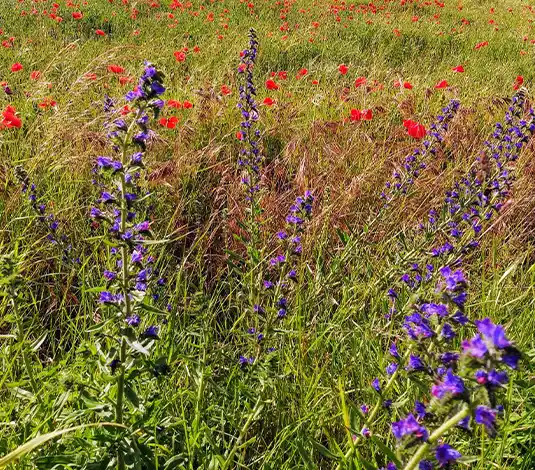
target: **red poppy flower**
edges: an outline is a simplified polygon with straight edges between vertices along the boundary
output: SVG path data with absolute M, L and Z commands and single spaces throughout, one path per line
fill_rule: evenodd
M 477 44 L 476 43 L 475 49 L 478 50 L 482 48 L 483 47 L 485 47 L 489 45 L 488 41 L 483 41 L 485 42 L 481 42 Z
M 117 65 L 112 65 L 114 64 L 107 66 L 107 70 L 112 73 L 119 74 L 124 72 L 126 70 L 122 67 Z
M 355 81 L 354 85 L 355 85 L 356 89 L 357 88 L 366 84 L 367 80 L 366 77 L 358 77 Z
M 16 114 L 16 109 L 12 106 L 7 106 L 5 110 L 1 113 L 3 118 L 0 122 L 0 129 L 9 128 L 21 128 L 22 122 L 20 118 Z
M 183 104 L 183 108 L 185 109 L 189 109 L 193 107 L 193 104 L 192 103 L 188 101 L 184 101 Z
M 362 117 L 362 114 L 360 110 L 356 109 L 351 109 L 350 112 L 350 119 L 353 121 L 360 121 Z
M 236 138 L 241 141 L 242 140 L 244 139 L 244 136 L 241 131 L 238 131 L 236 134 Z
M 84 77 L 89 80 L 95 80 L 97 79 L 97 75 L 94 73 L 89 72 L 85 74 Z
M 426 129 L 423 125 L 411 120 L 404 120 L 402 125 L 406 128 L 408 135 L 414 138 L 418 139 L 422 139 L 426 134 Z
M 266 88 L 269 90 L 278 90 L 279 88 L 278 84 L 273 80 L 272 79 L 268 79 L 265 83 Z
M 178 62 L 183 62 L 186 60 L 186 56 L 185 52 L 181 51 L 177 51 L 173 54 Z
M 32 71 L 30 75 L 30 79 L 33 80 L 38 80 L 41 76 L 41 72 L 39 71 Z
M 94 32 L 98 35 L 101 36 L 105 36 L 106 34 L 103 30 L 99 29 L 98 29 Z
M 125 85 L 125 84 L 133 82 L 133 79 L 131 77 L 125 76 L 124 75 L 119 77 L 119 82 L 121 85 Z
M 316 79 L 312 80 L 312 85 L 318 85 L 319 83 L 320 82 Z
M 279 71 L 278 74 L 279 79 L 284 80 L 288 79 L 287 78 L 287 71 Z
M 230 88 L 226 85 L 225 84 L 221 86 L 221 93 L 225 96 L 227 96 L 231 94 L 232 92 Z
M 47 109 L 47 108 L 56 106 L 57 103 L 55 101 L 50 98 L 45 98 L 42 102 L 38 104 L 38 108 L 39 107 L 43 109 Z
M 13 72 L 17 72 L 23 70 L 23 68 L 22 64 L 18 63 L 16 63 L 11 66 L 11 71 Z
M 343 64 L 340 64 L 338 68 L 339 72 L 343 75 L 346 75 L 348 71 L 349 67 Z
M 82 19 L 83 16 L 81 12 L 73 12 L 72 15 L 73 19 L 77 20 Z
M 463 66 L 462 65 L 458 65 L 458 66 L 452 68 L 453 71 L 456 72 L 463 73 L 465 71 Z
M 272 106 L 275 102 L 275 100 L 269 97 L 267 97 L 263 100 L 263 104 L 267 106 Z
M 350 112 L 350 120 L 354 121 L 367 120 L 372 120 L 373 116 L 373 113 L 371 109 L 360 110 L 356 109 L 351 109 Z
M 169 129 L 174 129 L 179 121 L 178 117 L 174 116 L 172 116 L 168 118 L 160 118 L 159 123 L 163 126 Z
M 172 100 L 170 100 L 167 101 L 167 106 L 177 109 L 179 109 L 183 106 L 182 105 L 179 101 L 170 99 Z
M 518 90 L 522 85 L 524 83 L 524 79 L 523 76 L 519 75 L 520 76 L 517 76 L 514 84 L 513 87 L 514 90 Z
M 434 88 L 437 89 L 443 89 L 448 87 L 449 85 L 447 81 L 445 80 L 443 80 L 436 84 Z
M 373 113 L 371 109 L 365 109 L 367 110 L 362 110 L 362 119 L 365 120 L 372 120 L 373 116 Z
M 301 68 L 303 69 L 299 70 L 296 76 L 297 79 L 299 79 L 307 75 L 308 74 L 308 70 L 305 68 Z

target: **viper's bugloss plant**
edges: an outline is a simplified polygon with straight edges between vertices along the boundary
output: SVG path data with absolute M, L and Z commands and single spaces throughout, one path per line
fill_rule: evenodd
M 457 427 L 468 430 L 482 425 L 490 437 L 496 435 L 499 419 L 504 409 L 505 385 L 509 382 L 508 371 L 517 369 L 520 353 L 506 335 L 503 327 L 495 324 L 488 318 L 471 322 L 464 315 L 467 282 L 462 271 L 444 267 L 441 271 L 441 279 L 436 290 L 439 302 L 414 306 L 414 312 L 405 318 L 405 326 L 410 354 L 402 356 L 396 346 L 391 347 L 397 368 L 404 367 L 407 374 L 416 376 L 419 384 L 428 383 L 428 393 L 418 397 L 412 412 L 392 423 L 391 429 L 397 443 L 398 462 L 390 464 L 390 468 L 406 469 L 444 467 L 455 463 L 462 455 L 441 439 Z M 464 327 L 474 325 L 478 332 L 470 339 L 462 341 L 461 349 L 453 348 L 453 341 Z
M 144 157 L 151 134 L 150 123 L 155 120 L 164 104 L 160 97 L 164 92 L 163 73 L 150 63 L 146 62 L 144 71 L 135 89 L 127 93 L 126 97 L 131 109 L 127 116 L 118 116 L 108 124 L 108 136 L 114 152 L 114 156 L 101 156 L 97 158 L 96 165 L 104 180 L 98 206 L 91 209 L 91 217 L 108 228 L 105 236 L 110 246 L 110 253 L 116 264 L 102 273 L 107 286 L 100 294 L 98 302 L 110 311 L 110 334 L 114 344 L 107 353 L 108 366 L 115 379 L 116 385 L 112 400 L 115 404 L 115 421 L 120 424 L 129 423 L 128 408 L 125 403 L 125 397 L 135 395 L 135 378 L 141 374 L 155 374 L 154 364 L 149 361 L 143 361 L 143 357 L 148 357 L 150 349 L 159 338 L 160 326 L 151 323 L 143 314 L 149 311 L 154 312 L 155 308 L 150 306 L 147 291 L 151 282 L 160 283 L 164 280 L 157 280 L 153 266 L 155 259 L 149 252 L 147 243 L 151 237 L 151 223 L 145 217 L 143 203 L 150 194 L 144 194 L 141 183 L 145 170 Z M 120 470 L 125 468 L 125 445 L 117 453 L 117 466 Z M 111 101 L 108 101 L 108 113 L 113 117 Z
M 53 245 L 57 246 L 61 252 L 61 259 L 64 264 L 71 265 L 80 263 L 80 258 L 73 254 L 73 247 L 68 235 L 60 227 L 60 222 L 54 214 L 47 211 L 47 206 L 41 202 L 36 185 L 31 182 L 28 172 L 21 164 L 14 168 L 14 175 L 21 184 L 22 193 L 27 196 L 27 199 L 40 224 L 46 233 L 46 239 Z
M 262 352 L 273 352 L 277 347 L 275 335 L 278 323 L 282 322 L 288 315 L 291 308 L 291 293 L 299 281 L 298 262 L 302 253 L 302 238 L 304 234 L 307 222 L 311 219 L 314 200 L 311 191 L 306 191 L 303 196 L 299 196 L 291 206 L 287 216 L 285 228 L 279 231 L 276 235 L 278 246 L 276 251 L 269 261 L 261 287 L 258 302 L 253 307 L 253 326 L 249 326 L 248 333 L 256 345 L 253 349 L 257 357 L 240 355 L 239 362 L 244 365 L 253 363 Z
M 373 406 L 361 405 L 362 427 L 346 454 L 346 458 L 358 453 L 358 445 L 374 434 L 374 427 L 384 413 L 391 414 L 393 409 L 400 410 L 399 398 L 393 392 L 402 377 L 417 384 L 416 390 L 422 391 L 422 384 L 427 383 L 428 394 L 419 394 L 413 410 L 392 423 L 392 433 L 397 442 L 396 461 L 388 464 L 386 469 L 426 469 L 451 465 L 462 456 L 452 446 L 438 442 L 443 435 L 456 426 L 482 425 L 494 436 L 497 420 L 503 409 L 503 386 L 509 381 L 506 368 L 516 369 L 521 354 L 506 337 L 503 327 L 495 325 L 488 319 L 472 321 L 465 314 L 468 282 L 460 267 L 469 253 L 479 246 L 479 240 L 508 197 L 514 173 L 513 163 L 535 129 L 534 114 L 531 109 L 524 120 L 525 90 L 520 89 L 513 97 L 505 117 L 505 125 L 498 123 L 491 139 L 484 144 L 492 159 L 483 172 L 473 169 L 446 194 L 443 207 L 430 213 L 428 225 L 421 224 L 419 228 L 425 236 L 414 235 L 410 241 L 412 245 L 403 256 L 404 262 L 393 266 L 392 274 L 402 271 L 387 292 L 391 307 L 385 316 L 392 341 L 387 350 L 392 362 L 384 364 L 384 374 L 374 379 L 371 386 L 377 397 Z M 461 351 L 454 347 L 473 325 L 480 332 L 471 340 L 463 341 Z M 435 249 L 428 244 L 441 240 L 441 246 Z
M 445 135 L 449 128 L 449 124 L 456 115 L 461 103 L 457 100 L 451 100 L 442 110 L 441 114 L 437 116 L 423 140 L 421 148 L 417 148 L 409 155 L 405 159 L 401 168 L 397 169 L 393 172 L 393 179 L 385 184 L 385 189 L 380 195 L 386 205 L 390 204 L 397 196 L 406 195 L 415 181 L 427 167 L 429 160 L 433 158 L 436 154 L 439 146 L 443 141 Z
M 258 42 L 255 29 L 251 28 L 249 32 L 249 41 L 248 48 L 243 50 L 240 54 L 241 59 L 238 67 L 239 91 L 239 101 L 237 105 L 241 115 L 240 129 L 237 134 L 241 147 L 238 159 L 238 167 L 242 172 L 241 181 L 245 191 L 245 199 L 247 203 L 247 217 L 245 227 L 247 232 L 250 253 L 250 257 L 257 258 L 255 254 L 258 249 L 259 234 L 258 217 L 261 213 L 261 208 L 259 204 L 260 182 L 263 158 L 260 145 L 261 137 L 261 132 L 258 126 L 259 115 L 256 97 L 256 88 L 254 80 L 254 72 L 258 51 Z

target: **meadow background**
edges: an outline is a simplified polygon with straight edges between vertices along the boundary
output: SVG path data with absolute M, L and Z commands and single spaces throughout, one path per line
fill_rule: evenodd
M 108 154 L 103 96 L 120 97 L 134 87 L 145 59 L 157 64 L 165 73 L 166 99 L 179 101 L 181 108 L 163 107 L 162 118 L 178 118 L 172 129 L 156 121 L 147 156 L 147 187 L 152 193 L 152 228 L 162 242 L 154 247 L 159 269 L 167 279 L 166 292 L 158 302 L 171 307 L 165 322 L 155 313 L 144 321 L 161 324 L 161 339 L 155 344 L 155 356 L 166 358 L 167 373 L 141 383 L 137 392 L 148 405 L 132 413 L 154 434 L 146 443 L 155 457 L 141 468 L 216 469 L 217 456 L 225 456 L 228 468 L 336 468 L 336 447 L 343 448 L 345 408 L 373 400 L 370 384 L 387 363 L 384 335 L 388 333 L 386 289 L 400 276 L 396 271 L 418 223 L 442 201 L 444 193 L 480 157 L 483 144 L 505 112 L 516 83 L 530 88 L 534 77 L 535 7 L 524 1 L 272 1 L 175 1 L 89 0 L 85 2 L 8 0 L 0 1 L 0 109 L 14 105 L 22 122 L 20 129 L 0 129 L 0 248 L 6 254 L 16 245 L 24 260 L 24 337 L 33 345 L 32 359 L 40 393 L 30 392 L 16 343 L 2 339 L 0 354 L 0 455 L 4 455 L 35 436 L 86 422 L 106 421 L 109 411 L 103 404 L 114 377 L 93 358 L 92 339 L 105 310 L 95 300 L 103 285 L 101 274 L 110 259 L 103 232 L 88 215 L 99 193 L 92 183 L 95 157 Z M 515 165 L 516 181 L 503 210 L 481 237 L 481 245 L 464 266 L 470 283 L 467 316 L 499 321 L 526 356 L 507 389 L 508 414 L 494 440 L 481 433 L 458 439 L 456 447 L 467 457 L 462 465 L 473 469 L 535 468 L 535 148 L 530 140 Z M 248 256 L 242 242 L 246 206 L 236 162 L 240 150 L 237 69 L 250 26 L 256 29 L 260 45 L 255 70 L 265 164 L 261 172 L 260 264 L 269 260 L 288 209 L 296 196 L 310 189 L 315 197 L 313 218 L 306 231 L 299 266 L 300 280 L 278 349 L 268 369 L 240 366 L 239 357 L 247 347 L 246 318 L 249 309 L 242 261 Z M 409 118 L 428 126 L 452 97 L 462 101 L 443 144 L 411 191 L 368 231 L 362 228 L 383 205 L 379 195 L 393 171 L 420 142 L 408 135 L 402 121 Z M 83 430 L 47 444 L 11 468 L 101 468 L 107 452 L 99 449 L 107 430 Z M 62 267 L 56 247 L 48 242 L 13 174 L 13 167 L 23 164 L 38 189 L 40 200 L 54 213 L 82 259 L 75 267 Z M 402 408 L 414 395 L 412 385 L 401 383 L 394 409 Z M 10 306 L 1 301 L 0 332 L 10 332 Z M 373 119 L 352 121 L 351 109 L 372 109 Z M 387 461 L 371 448 L 361 450 L 368 460 L 382 466 Z M 388 440 L 389 419 L 386 415 L 374 432 Z M 267 89 L 268 79 L 275 80 L 278 90 Z M 364 468 L 353 462 L 343 468 Z M 394 86 L 397 81 L 413 87 Z

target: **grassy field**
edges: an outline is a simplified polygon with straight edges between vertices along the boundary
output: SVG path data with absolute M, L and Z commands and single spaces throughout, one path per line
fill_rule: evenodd
M 535 469 L 535 141 L 528 132 L 535 51 L 535 7 L 522 0 L 409 1 L 243 0 L 89 0 L 85 1 L 3 0 L 0 4 L 0 196 L 0 398 L 0 468 L 27 469 L 375 469 L 451 468 L 433 452 L 446 441 L 463 455 L 452 468 Z M 165 105 L 150 123 L 143 167 L 135 167 L 139 206 L 126 205 L 124 170 L 105 176 L 94 170 L 98 156 L 114 156 L 110 144 L 113 118 L 129 120 L 144 101 L 124 101 L 144 70 L 145 59 L 164 71 Z M 465 340 L 476 333 L 473 321 L 487 317 L 502 325 L 522 356 L 518 369 L 507 368 L 509 381 L 496 387 L 475 380 Z M 255 84 L 261 161 L 258 172 L 247 173 L 261 188 L 247 201 L 238 160 L 252 139 L 243 135 L 239 88 L 250 69 Z M 151 266 L 127 261 L 138 247 L 108 231 L 105 220 L 89 216 L 107 189 L 116 195 L 121 235 L 129 223 L 127 209 L 150 221 L 152 235 L 139 241 L 155 259 Z M 450 342 L 439 330 L 445 319 L 433 315 L 431 337 L 410 336 L 407 316 L 433 303 L 461 310 L 470 320 Z M 465 351 L 453 371 L 465 377 L 465 392 L 438 397 L 431 391 L 445 380 L 434 364 L 443 351 Z M 417 434 L 397 440 L 390 427 L 412 411 L 416 399 L 434 410 L 424 420 L 431 436 L 426 445 Z M 496 410 L 495 434 L 475 418 L 469 430 L 456 428 L 433 434 L 452 413 L 485 405 Z M 416 148 L 423 166 L 386 207 L 380 194 Z M 435 130 L 431 125 L 453 99 L 460 103 L 432 152 L 421 153 Z M 259 45 L 254 67 L 239 73 L 240 53 L 249 47 L 249 28 L 255 28 Z M 291 206 L 307 190 L 315 200 L 298 214 L 305 223 L 284 222 Z M 406 372 L 408 354 L 417 351 L 430 363 L 422 373 Z M 528 136 L 512 149 L 494 125 L 499 121 L 514 136 L 517 128 Z M 411 457 L 427 445 L 435 467 L 411 466 Z M 461 270 L 467 281 L 448 291 L 445 266 Z M 495 367 L 509 346 L 490 350 L 482 369 Z M 43 442 L 13 458 L 6 455 L 40 435 Z M 154 278 L 154 290 L 139 287 L 141 266 Z M 511 120 L 504 121 L 513 96 L 523 100 Z M 465 219 L 451 208 L 459 192 Z M 417 136 L 409 121 L 423 125 L 430 134 Z M 107 291 L 125 295 L 110 302 L 99 301 Z M 437 257 L 432 250 L 451 242 L 452 249 Z M 124 166 L 133 141 L 120 148 Z M 118 279 L 103 277 L 117 262 Z M 397 344 L 402 358 L 389 355 L 390 343 Z M 112 111 L 105 111 L 105 96 L 117 101 Z M 123 321 L 139 311 L 139 326 Z M 292 235 L 298 236 L 299 255 L 294 257 Z M 395 360 L 397 371 L 385 376 L 385 368 Z M 435 209 L 437 224 L 429 222 L 429 211 Z M 462 306 L 453 296 L 466 291 Z M 379 377 L 381 393 L 371 385 Z M 284 228 L 291 237 L 275 236 Z M 270 278 L 274 288 L 261 287 Z

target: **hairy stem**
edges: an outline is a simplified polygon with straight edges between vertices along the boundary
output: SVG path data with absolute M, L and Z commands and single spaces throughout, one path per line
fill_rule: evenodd
M 463 419 L 470 414 L 470 409 L 468 405 L 464 404 L 463 408 L 457 413 L 445 422 L 431 434 L 428 440 L 419 447 L 413 456 L 404 468 L 404 470 L 412 470 L 416 468 L 419 463 L 425 456 L 431 447 L 439 438 Z

